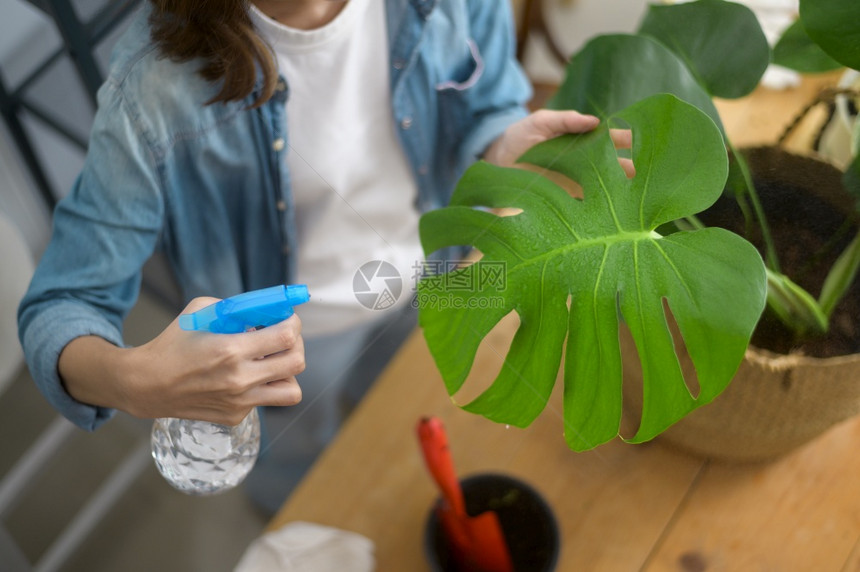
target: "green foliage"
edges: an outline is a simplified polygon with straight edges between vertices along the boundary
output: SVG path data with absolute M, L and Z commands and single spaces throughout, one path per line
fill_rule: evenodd
M 672 50 L 687 67 L 706 92 L 717 97 L 738 97 L 753 91 L 769 62 L 770 50 L 754 14 L 744 6 L 722 0 L 699 0 L 687 4 L 664 6 L 652 5 L 640 26 L 639 33 L 654 37 Z M 747 218 L 748 225 L 757 224 L 764 239 L 767 264 L 770 270 L 768 304 L 781 321 L 799 337 L 820 335 L 828 329 L 827 317 L 857 275 L 857 264 L 837 264 L 827 282 L 830 286 L 819 301 L 780 272 L 780 265 L 766 215 L 759 201 L 746 162 L 727 139 L 727 143 L 736 160 L 732 162 L 731 188 Z M 860 57 L 860 2 L 836 0 L 814 1 L 800 7 L 803 20 L 788 30 L 778 45 L 781 64 L 821 71 L 840 66 L 830 56 L 846 63 Z M 860 188 L 851 168 L 843 181 L 847 188 L 860 196 Z M 580 76 L 569 80 L 587 86 L 590 79 Z M 827 36 L 828 44 L 820 47 L 814 42 L 822 35 Z M 817 32 L 812 40 L 805 30 L 810 26 Z M 679 91 L 667 90 L 689 101 L 694 102 Z M 685 85 L 680 87 L 685 92 L 690 89 Z M 623 65 L 616 59 L 615 65 Z
M 800 0 L 800 18 L 810 38 L 814 41 L 830 56 L 845 66 L 855 69 L 860 69 L 860 3 L 856 0 Z
M 810 39 L 838 63 L 860 71 L 860 3 L 855 0 L 801 0 L 799 24 L 807 33 Z M 819 299 L 822 310 L 828 316 L 856 278 L 860 267 L 860 232 L 841 255 L 828 274 Z M 843 178 L 843 184 L 847 191 L 853 195 L 860 211 L 860 155 L 855 155 L 846 169 Z M 860 122 L 855 127 L 855 145 L 857 140 L 856 133 L 860 133 Z
M 597 130 L 585 135 L 560 137 L 532 148 L 521 160 L 553 171 L 581 184 L 585 198 L 575 199 L 549 179 L 529 171 L 476 164 L 462 177 L 449 206 L 422 216 L 421 239 L 427 254 L 452 245 L 472 245 L 484 254 L 483 261 L 504 262 L 507 271 L 504 287 L 493 285 L 481 291 L 444 290 L 455 276 L 427 278 L 419 283 L 419 295 L 443 292 L 453 300 L 444 305 L 421 305 L 420 324 L 450 394 L 456 393 L 465 381 L 480 342 L 504 315 L 516 310 L 521 322 L 501 371 L 491 387 L 464 408 L 502 423 L 525 427 L 541 412 L 550 396 L 564 351 L 564 438 L 574 450 L 587 450 L 618 435 L 621 415 L 621 362 L 618 333 L 620 319 L 629 327 L 638 348 L 644 374 L 644 403 L 639 431 L 630 439 L 634 443 L 649 440 L 693 409 L 713 399 L 728 384 L 740 362 L 765 301 L 765 272 L 760 256 L 750 244 L 726 230 L 714 228 L 661 235 L 654 230 L 667 222 L 702 211 L 720 196 L 726 179 L 727 159 L 722 138 L 713 121 L 696 108 L 670 95 L 657 95 L 612 114 Z M 685 384 L 667 322 L 665 303 L 677 323 L 696 370 L 701 393 L 695 399 Z M 618 163 L 607 125 L 615 123 L 631 127 L 636 176 L 628 180 Z M 501 217 L 475 207 L 515 207 L 523 211 L 515 216 Z M 472 304 L 469 299 L 502 299 L 503 304 Z
M 828 316 L 826 312 L 812 296 L 787 276 L 768 270 L 767 274 L 768 294 L 768 302 L 769 306 L 783 323 L 796 325 L 793 330 L 799 338 L 805 335 L 818 335 L 827 331 L 828 327 Z
M 677 54 L 697 79 L 698 83 L 712 96 L 724 98 L 739 98 L 753 91 L 769 63 L 770 49 L 756 17 L 749 9 L 739 4 L 715 0 L 700 0 L 694 3 L 677 5 L 650 5 L 648 11 L 639 28 L 639 33 L 653 37 Z
M 704 111 L 717 125 L 721 126 L 719 115 L 709 95 L 704 91 L 686 65 L 671 51 L 655 40 L 643 36 L 618 34 L 599 36 L 591 40 L 568 63 L 563 83 L 546 107 L 553 109 L 574 109 L 604 118 L 652 95 L 663 93 L 671 93 Z
M 549 104 L 551 108 L 580 110 L 603 117 L 656 93 L 670 93 L 694 105 L 709 115 L 722 130 L 722 123 L 712 101 L 713 92 L 718 92 L 726 96 L 746 93 L 754 87 L 769 62 L 770 50 L 753 13 L 746 7 L 721 0 L 699 0 L 688 4 L 651 7 L 641 26 L 640 35 L 607 35 L 594 38 L 568 62 L 563 83 Z M 733 185 L 751 224 L 758 224 L 765 238 L 767 263 L 772 270 L 779 271 L 779 265 L 770 236 L 769 225 L 754 190 L 749 170 L 742 156 L 733 152 L 736 160 L 731 163 Z
M 644 385 L 641 424 L 630 442 L 648 441 L 689 412 L 715 398 L 733 377 L 766 301 L 796 332 L 819 332 L 827 327 L 827 318 L 860 268 L 860 238 L 855 239 L 836 264 L 818 301 L 780 272 L 766 220 L 744 160 L 727 139 L 711 97 L 740 97 L 754 89 L 769 61 L 770 51 L 753 14 L 745 6 L 720 0 L 699 0 L 686 4 L 650 7 L 637 35 L 607 35 L 594 38 L 568 62 L 564 82 L 547 107 L 576 110 L 601 116 L 601 127 L 589 134 L 562 137 L 533 147 L 521 160 L 581 184 L 585 199 L 575 200 L 548 178 L 529 171 L 476 164 L 462 177 L 449 207 L 423 215 L 420 235 L 426 254 L 454 245 L 470 245 L 483 252 L 483 261 L 505 265 L 505 283 L 487 283 L 482 290 L 444 289 L 469 274 L 469 268 L 420 281 L 419 301 L 446 298 L 445 304 L 421 304 L 419 317 L 429 347 L 451 395 L 457 394 L 470 372 L 479 344 L 504 316 L 515 311 L 521 322 L 499 375 L 487 390 L 463 408 L 502 423 L 525 427 L 545 408 L 564 356 L 564 429 L 567 442 L 575 450 L 587 450 L 618 435 L 621 415 L 621 361 L 617 329 L 622 322 L 631 330 L 641 361 Z M 801 0 L 801 16 L 810 38 L 840 63 L 860 68 L 860 3 L 856 0 Z M 757 223 L 765 240 L 769 271 L 751 244 L 721 228 L 702 228 L 695 215 L 712 204 L 725 188 L 736 197 L 751 226 Z M 635 177 L 626 179 L 608 133 L 610 125 L 633 130 Z M 668 322 L 670 315 L 678 325 L 686 349 L 695 365 L 700 394 L 692 396 L 681 372 Z M 860 198 L 860 159 L 855 158 L 845 175 L 845 186 Z M 800 49 L 823 60 L 802 37 L 788 35 L 784 45 L 789 58 Z M 523 210 L 515 216 L 499 217 L 482 207 L 511 207 Z M 727 186 L 726 146 L 733 156 L 731 176 Z
M 856 277 L 860 263 L 860 234 L 858 234 L 837 260 L 823 285 L 820 300 L 822 312 L 829 317 L 835 307 Z
M 831 57 L 817 44 L 807 34 L 800 20 L 796 20 L 785 32 L 774 47 L 773 56 L 774 63 L 804 73 L 818 73 L 840 69 L 842 65 Z

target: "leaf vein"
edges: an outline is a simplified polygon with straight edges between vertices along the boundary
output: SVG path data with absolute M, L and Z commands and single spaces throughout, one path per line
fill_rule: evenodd
M 683 275 L 671 258 L 659 244 L 655 241 L 652 241 L 655 247 L 664 259 L 683 287 L 690 300 L 698 307 L 697 301 L 692 289 Z
M 600 169 L 590 157 L 589 159 L 589 164 L 593 170 L 595 172 L 599 187 L 605 196 L 608 208 L 616 228 L 620 232 L 624 232 L 618 218 L 612 198 L 608 188 L 604 180 Z

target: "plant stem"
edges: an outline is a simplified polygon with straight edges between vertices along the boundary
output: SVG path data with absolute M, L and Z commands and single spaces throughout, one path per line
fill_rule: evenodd
M 826 277 L 819 299 L 819 303 L 824 314 L 829 318 L 835 308 L 855 279 L 860 268 L 860 233 L 858 233 L 850 244 L 837 260 Z
M 767 269 L 767 299 L 768 305 L 782 322 L 792 330 L 798 339 L 810 334 L 818 335 L 828 331 L 828 319 L 818 302 L 807 292 L 786 276 Z
M 738 152 L 731 142 L 727 140 L 728 147 L 740 170 L 745 183 L 748 194 L 760 226 L 764 243 L 765 255 L 765 261 L 768 268 L 776 272 L 780 272 L 780 266 L 778 257 L 775 250 L 774 243 L 765 214 L 754 185 L 748 164 L 742 154 Z

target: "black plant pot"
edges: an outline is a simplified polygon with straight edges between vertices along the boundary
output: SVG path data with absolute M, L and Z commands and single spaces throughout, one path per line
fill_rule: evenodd
M 505 475 L 489 474 L 480 474 L 462 479 L 461 484 L 464 494 L 467 513 L 474 516 L 491 509 L 497 513 L 506 539 L 516 572 L 549 572 L 555 569 L 560 549 L 558 524 L 548 504 L 533 488 L 523 482 Z M 458 568 L 452 558 L 448 544 L 436 514 L 436 509 L 441 500 L 437 500 L 429 515 L 425 530 L 424 545 L 431 569 L 435 572 L 469 572 Z

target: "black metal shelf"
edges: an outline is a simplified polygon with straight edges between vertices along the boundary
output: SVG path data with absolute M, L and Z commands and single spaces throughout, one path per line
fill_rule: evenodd
M 62 45 L 47 56 L 38 64 L 15 86 L 10 88 L 0 76 L 0 111 L 9 129 L 11 135 L 48 207 L 52 209 L 56 202 L 58 195 L 46 176 L 45 168 L 35 149 L 30 136 L 22 120 L 22 114 L 26 112 L 80 149 L 86 150 L 87 140 L 57 117 L 28 98 L 27 91 L 65 56 L 70 59 L 95 110 L 97 91 L 105 79 L 95 56 L 95 49 L 137 6 L 141 0 L 108 0 L 95 15 L 85 21 L 80 18 L 71 0 L 27 0 L 51 18 L 62 40 Z

